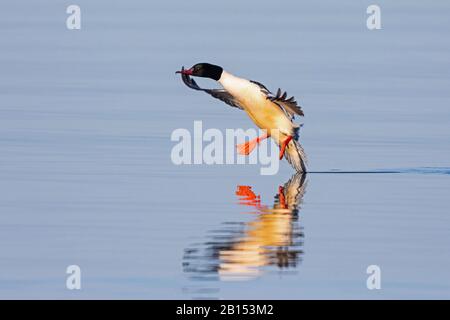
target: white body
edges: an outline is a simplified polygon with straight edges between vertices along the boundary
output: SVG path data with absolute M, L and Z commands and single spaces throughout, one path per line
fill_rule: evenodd
M 293 123 L 279 106 L 266 98 L 266 96 L 258 85 L 249 81 L 249 80 L 237 77 L 225 71 L 224 70 L 221 77 L 218 81 L 224 88 L 227 91 L 235 97 L 243 107 L 246 112 L 253 121 L 259 128 L 267 130 L 268 134 L 272 136 L 272 130 L 277 129 L 280 131 L 281 137 L 274 140 L 279 144 L 280 138 L 284 140 L 287 135 L 293 136 L 295 130 L 298 126 Z

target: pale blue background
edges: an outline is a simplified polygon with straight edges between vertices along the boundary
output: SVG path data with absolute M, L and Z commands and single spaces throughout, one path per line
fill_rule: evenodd
M 75 1 L 82 8 L 82 30 L 69 32 L 65 27 L 67 1 L 18 1 L 3 1 L 0 12 L 0 298 L 262 298 L 266 299 L 337 298 L 450 298 L 449 170 L 450 164 L 450 4 L 446 1 L 376 1 L 382 7 L 382 30 L 370 31 L 366 28 L 366 8 L 373 1 L 160 1 Z M 264 203 L 270 205 L 277 190 L 293 173 L 285 162 L 277 176 L 260 176 L 258 166 L 173 166 L 170 160 L 170 133 L 177 128 L 192 128 L 193 120 L 203 120 L 204 128 L 248 128 L 254 126 L 241 111 L 230 108 L 203 94 L 187 89 L 173 72 L 181 67 L 204 61 L 220 64 L 235 74 L 260 81 L 273 90 L 280 87 L 295 95 L 305 111 L 302 141 L 309 158 L 311 171 L 400 169 L 398 174 L 311 174 L 298 223 L 305 233 L 302 261 L 291 275 L 270 267 L 261 278 L 245 282 L 196 282 L 182 271 L 183 251 L 194 242 L 208 241 L 208 233 L 226 223 L 252 221 L 236 203 L 236 185 L 250 185 L 261 194 Z M 65 268 L 72 263 L 82 268 L 82 291 L 65 290 Z M 382 291 L 366 290 L 366 266 L 377 263 L 382 269 Z M 420 168 L 433 167 L 434 174 Z

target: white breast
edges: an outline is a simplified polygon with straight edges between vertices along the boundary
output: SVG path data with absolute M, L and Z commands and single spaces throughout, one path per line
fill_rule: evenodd
M 247 100 L 250 95 L 260 96 L 261 94 L 260 89 L 253 83 L 246 79 L 240 78 L 233 75 L 223 70 L 221 77 L 218 81 L 224 88 L 226 90 L 235 97 L 239 100 Z

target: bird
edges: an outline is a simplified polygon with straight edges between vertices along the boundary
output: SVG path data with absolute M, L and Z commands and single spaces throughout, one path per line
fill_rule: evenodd
M 263 135 L 247 142 L 237 145 L 238 154 L 247 155 L 262 141 L 271 137 L 280 148 L 279 159 L 285 158 L 297 172 L 307 172 L 306 163 L 307 161 L 305 152 L 299 141 L 299 130 L 301 126 L 293 122 L 295 115 L 304 116 L 302 108 L 298 105 L 293 96 L 288 98 L 286 93 L 279 88 L 274 95 L 266 86 L 259 82 L 242 78 L 229 73 L 220 66 L 208 63 L 198 63 L 188 69 L 183 68 L 175 72 L 180 74 L 185 85 L 192 89 L 205 92 L 213 97 L 218 99 L 233 107 L 243 110 L 257 126 L 265 132 Z M 218 82 L 223 87 L 220 89 L 204 89 L 198 86 L 192 77 L 198 77 L 209 78 Z

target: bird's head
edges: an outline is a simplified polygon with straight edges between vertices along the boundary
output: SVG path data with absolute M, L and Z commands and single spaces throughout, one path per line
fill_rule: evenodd
M 210 78 L 217 81 L 219 80 L 222 74 L 223 70 L 223 68 L 219 66 L 207 63 L 199 63 L 188 69 L 184 69 L 175 72 L 187 75 L 201 77 Z

